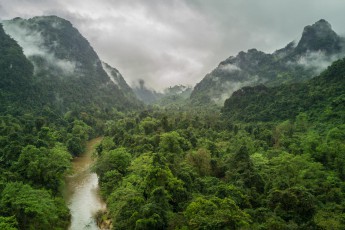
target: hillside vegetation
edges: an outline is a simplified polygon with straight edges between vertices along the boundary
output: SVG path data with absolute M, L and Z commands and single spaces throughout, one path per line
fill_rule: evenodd
M 109 209 L 108 217 L 112 218 L 114 229 L 342 229 L 345 223 L 345 196 L 345 159 L 344 88 L 345 60 L 339 60 L 319 76 L 305 83 L 286 85 L 273 88 L 262 86 L 244 88 L 236 92 L 226 101 L 222 115 L 212 111 L 182 112 L 171 110 L 164 112 L 158 110 L 146 111 L 109 122 L 106 128 L 106 135 L 98 149 L 98 161 L 94 168 L 100 178 L 101 194 L 106 199 Z
M 139 101 L 118 70 L 101 61 L 86 39 L 66 20 L 53 16 L 25 20 L 18 18 L 4 22 L 4 29 L 0 27 L 0 229 L 67 229 L 70 222 L 70 214 L 62 195 L 64 179 L 71 167 L 71 159 L 84 151 L 85 143 L 92 137 L 103 136 L 102 142 L 96 147 L 94 171 L 99 176 L 100 194 L 107 204 L 107 210 L 96 215 L 98 222 L 112 222 L 112 229 L 334 229 L 345 229 L 345 59 L 338 59 L 342 49 L 343 39 L 334 33 L 324 19 L 306 28 L 298 45 L 291 44 L 271 55 L 254 50 L 227 59 L 195 88 L 188 102 L 191 89 L 182 85 L 169 88 L 163 97 L 154 96 L 155 105 L 145 106 Z M 270 80 L 270 84 L 239 85 L 234 88 L 231 96 L 212 87 L 223 83 L 214 79 L 247 80 L 256 75 Z M 296 65 L 285 69 L 289 62 L 301 60 L 320 49 L 320 55 L 332 66 L 319 69 L 312 65 L 307 68 Z M 213 93 L 226 100 L 221 110 L 210 103 Z M 144 96 L 155 94 L 142 87 Z

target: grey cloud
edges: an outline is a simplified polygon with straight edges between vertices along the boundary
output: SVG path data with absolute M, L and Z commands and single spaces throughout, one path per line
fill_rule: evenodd
M 328 20 L 338 34 L 345 34 L 345 30 L 343 26 L 345 2 L 337 0 L 307 0 L 303 1 L 293 0 L 288 1 L 260 0 L 231 1 L 227 0 L 208 1 L 200 0 L 171 0 L 167 1 L 157 0 L 120 0 L 116 1 L 106 0 L 91 1 L 87 0 L 61 1 L 57 0 L 0 0 L 0 11 L 3 19 L 17 16 L 26 17 L 47 14 L 53 14 L 70 20 L 74 25 L 89 41 L 99 55 L 101 59 L 118 69 L 129 83 L 136 82 L 140 79 L 145 79 L 145 83 L 149 86 L 160 90 L 168 86 L 179 83 L 193 85 L 199 81 L 209 72 L 217 66 L 219 62 L 232 55 L 236 55 L 239 51 L 254 48 L 267 52 L 272 52 L 277 49 L 284 47 L 288 42 L 298 39 L 302 32 L 304 26 L 312 24 L 321 18 Z
M 44 39 L 40 31 L 30 30 L 21 26 L 14 24 L 3 23 L 4 28 L 5 32 L 17 41 L 19 45 L 23 48 L 23 52 L 25 56 L 29 58 L 33 56 L 40 56 L 44 58 L 50 66 L 53 66 L 68 75 L 72 75 L 75 71 L 76 67 L 76 63 L 74 61 L 62 59 L 57 58 L 54 52 L 49 51 L 44 44 Z M 59 46 L 58 42 L 51 45 L 54 46 Z M 35 72 L 37 68 L 35 65 Z

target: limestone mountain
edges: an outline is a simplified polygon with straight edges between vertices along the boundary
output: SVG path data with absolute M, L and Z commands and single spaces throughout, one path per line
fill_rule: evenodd
M 170 86 L 170 87 L 164 89 L 163 92 L 156 92 L 156 91 L 145 86 L 145 82 L 143 80 L 139 80 L 139 86 L 133 88 L 134 93 L 136 94 L 138 98 L 146 104 L 150 105 L 154 104 L 159 105 L 163 107 L 169 107 L 176 104 L 181 105 L 185 103 L 189 98 L 191 94 L 192 90 L 192 87 L 181 85 Z
M 252 87 L 248 86 L 235 91 L 232 96 L 225 101 L 223 111 L 228 120 L 233 121 L 255 122 L 260 121 L 282 121 L 290 119 L 292 120 L 301 113 L 305 113 L 310 120 L 317 120 L 334 124 L 342 124 L 345 118 L 343 113 L 345 109 L 345 59 L 341 59 L 336 61 L 318 76 L 305 82 L 294 83 L 271 87 L 260 85 Z
M 309 79 L 319 74 L 334 61 L 343 57 L 345 52 L 345 39 L 337 35 L 332 29 L 331 25 L 325 20 L 321 19 L 312 25 L 306 26 L 299 42 L 291 42 L 283 48 L 278 50 L 271 54 L 264 53 L 255 49 L 251 49 L 246 52 L 240 52 L 236 57 L 232 56 L 222 62 L 211 72 L 204 77 L 195 87 L 191 95 L 192 101 L 197 104 L 212 103 L 222 104 L 233 92 L 245 86 L 252 86 L 262 84 L 269 86 L 276 86 L 285 83 L 301 82 Z
M 44 16 L 27 19 L 17 18 L 2 22 L 6 33 L 12 37 L 23 49 L 24 54 L 34 67 L 32 83 L 36 88 L 35 92 L 31 92 L 37 103 L 40 107 L 51 106 L 59 111 L 64 112 L 71 110 L 81 110 L 87 106 L 89 110 L 98 111 L 108 111 L 114 108 L 121 109 L 135 108 L 141 104 L 136 98 L 134 94 L 121 75 L 117 70 L 102 62 L 94 50 L 89 43 L 70 22 L 61 18 L 54 16 Z
M 142 79 L 140 79 L 137 86 L 133 87 L 133 90 L 138 99 L 147 104 L 153 104 L 159 100 L 163 95 L 163 94 L 154 90 L 150 88 L 145 85 L 145 81 Z
M 26 58 L 23 53 L 22 48 L 18 45 L 16 41 L 14 40 L 4 32 L 2 25 L 0 23 L 0 93 L 0 99 L 1 103 L 0 110 L 0 114 L 11 112 L 17 108 L 30 105 L 31 103 L 29 96 L 34 90 L 32 83 L 33 79 L 33 67 L 31 63 Z
M 183 85 L 177 85 L 166 88 L 163 92 L 165 94 L 155 103 L 164 108 L 180 108 L 180 107 L 188 105 L 190 96 L 193 89 L 192 87 Z

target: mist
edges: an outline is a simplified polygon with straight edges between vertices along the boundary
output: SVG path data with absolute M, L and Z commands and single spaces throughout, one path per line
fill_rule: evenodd
M 294 65 L 299 65 L 312 70 L 314 71 L 315 75 L 318 75 L 335 61 L 345 56 L 344 52 L 340 54 L 336 55 L 330 55 L 332 56 L 326 55 L 325 51 L 318 50 L 320 51 L 313 52 L 309 51 L 304 55 L 298 58 L 298 60 L 294 63 L 289 63 L 287 64 Z
M 111 68 L 106 63 L 102 62 L 102 66 L 104 70 L 107 74 L 109 78 L 115 85 L 120 86 L 119 82 L 118 81 L 118 73 L 116 73 L 115 77 L 114 75 Z
M 218 105 L 223 105 L 224 101 L 230 97 L 236 91 L 246 86 L 251 86 L 259 84 L 257 83 L 262 83 L 265 81 L 261 79 L 256 75 L 248 78 L 250 79 L 245 81 L 240 82 L 236 81 L 232 81 L 222 82 L 222 85 L 219 87 L 221 87 L 223 92 L 220 96 L 221 97 L 213 97 L 211 98 L 213 102 L 214 102 Z
M 303 27 L 323 18 L 330 22 L 339 35 L 345 35 L 345 30 L 343 25 L 345 1 L 333 0 L 326 1 L 316 0 L 299 1 L 293 0 L 284 2 L 271 0 L 225 1 L 180 0 L 166 1 L 151 0 L 147 1 L 133 0 L 129 1 L 121 0 L 116 1 L 106 0 L 93 1 L 89 0 L 62 1 L 58 0 L 23 0 L 0 1 L 0 19 L 9 19 L 19 17 L 27 18 L 40 15 L 57 15 L 70 21 L 92 45 L 102 60 L 117 68 L 129 83 L 134 85 L 139 79 L 144 79 L 147 86 L 160 90 L 175 84 L 194 85 L 202 79 L 210 70 L 215 68 L 222 60 L 241 51 L 256 48 L 265 52 L 273 52 L 278 47 L 282 47 L 293 39 L 299 39 Z
M 5 32 L 18 42 L 18 44 L 22 47 L 24 55 L 30 60 L 33 57 L 38 56 L 44 59 L 48 64 L 51 68 L 55 69 L 59 72 L 62 72 L 63 75 L 72 75 L 75 73 L 77 64 L 75 61 L 58 58 L 52 50 L 58 47 L 59 45 L 56 41 L 48 47 L 45 45 L 45 41 L 40 31 L 35 30 L 31 30 L 25 27 L 19 25 L 15 23 L 11 23 L 4 21 L 3 25 Z M 34 70 L 36 74 L 40 67 L 39 68 L 33 61 Z
M 222 70 L 230 73 L 233 72 L 237 71 L 241 71 L 241 70 L 237 65 L 231 64 L 224 64 L 226 65 L 221 65 L 220 68 Z

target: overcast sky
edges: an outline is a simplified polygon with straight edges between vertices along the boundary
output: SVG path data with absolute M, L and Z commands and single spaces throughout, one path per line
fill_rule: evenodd
M 159 90 L 172 85 L 181 84 L 193 86 L 217 66 L 219 62 L 230 56 L 235 56 L 239 51 L 254 48 L 270 53 L 285 46 L 288 42 L 299 39 L 303 30 L 304 26 L 312 24 L 322 18 L 326 19 L 338 34 L 345 35 L 345 0 L 202 0 L 0 0 L 0 19 L 9 19 L 16 17 L 29 18 L 33 16 L 48 15 L 57 15 L 68 20 L 87 38 L 102 60 L 118 69 L 122 74 L 128 83 L 132 85 L 140 79 L 144 79 L 147 85 Z

